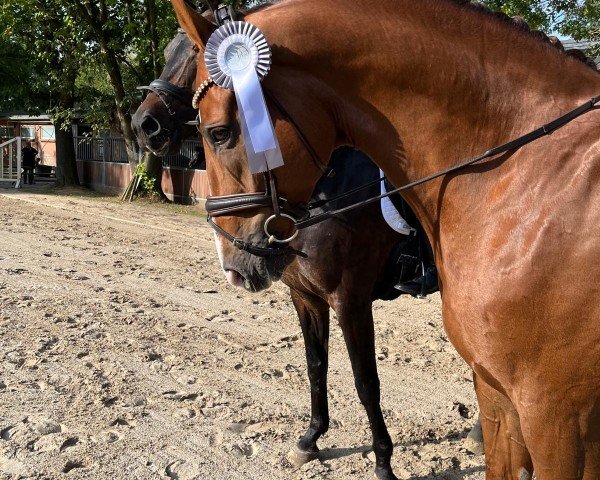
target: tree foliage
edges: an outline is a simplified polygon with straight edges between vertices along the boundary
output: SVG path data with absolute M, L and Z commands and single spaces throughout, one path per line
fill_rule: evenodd
M 107 124 L 113 120 L 109 115 L 98 115 L 110 101 L 117 102 L 117 108 L 129 113 L 140 101 L 140 93 L 134 88 L 138 85 L 146 84 L 160 73 L 163 61 L 162 51 L 175 33 L 177 26 L 169 0 L 69 0 L 72 15 L 79 19 L 88 36 L 88 64 L 79 79 L 80 97 L 85 102 L 85 111 L 89 112 L 95 125 L 102 117 Z
M 98 130 L 105 130 L 117 126 L 128 140 L 130 148 L 135 149 L 130 124 L 131 114 L 143 96 L 135 87 L 157 77 L 162 67 L 162 51 L 175 33 L 177 25 L 169 0 L 2 0 L 0 9 L 0 111 L 25 110 L 35 113 L 48 112 L 58 127 L 68 128 L 75 111 Z M 491 9 L 525 18 L 533 28 L 577 39 L 597 41 L 595 55 L 600 55 L 600 0 L 482 0 Z M 239 8 L 251 7 L 265 2 L 261 0 L 222 0 Z M 189 0 L 198 5 L 210 3 L 214 8 L 221 0 Z
M 53 98 L 56 99 L 63 86 L 65 75 L 78 68 L 82 44 L 82 39 L 68 16 L 65 16 L 64 2 L 52 0 L 5 0 L 0 8 L 0 27 L 1 35 L 0 48 L 6 52 L 0 63 L 0 71 L 6 71 L 8 75 L 2 77 L 2 88 L 8 90 L 8 95 L 0 97 L 0 108 L 13 107 L 37 111 L 45 111 L 53 108 Z
M 600 43 L 600 0 L 545 0 L 539 1 L 517 0 L 483 0 L 485 4 L 493 10 L 501 11 L 511 16 L 520 16 L 529 22 L 532 28 L 542 30 L 548 33 L 556 32 L 563 36 L 579 40 L 586 40 Z M 592 51 L 587 53 L 594 55 L 600 55 L 600 45 L 592 45 Z
M 175 33 L 177 26 L 169 0 L 4 0 L 0 6 L 0 72 L 3 80 L 0 84 L 0 110 L 24 109 L 32 112 L 44 112 L 54 107 L 54 100 L 65 79 L 65 73 L 72 65 L 76 70 L 75 89 L 77 111 L 99 128 L 107 128 L 113 120 L 114 92 L 103 56 L 107 53 L 113 54 L 121 74 L 125 95 L 123 106 L 126 110 L 135 107 L 142 96 L 134 87 L 148 82 L 162 70 L 162 51 Z M 148 9 L 152 10 L 153 25 L 149 25 Z M 86 16 L 79 7 L 83 7 L 91 16 Z
M 3 0 L 0 6 L 0 111 L 24 110 L 33 113 L 49 113 L 57 129 L 69 130 L 75 113 L 98 131 L 115 128 L 124 134 L 130 159 L 137 160 L 137 150 L 131 127 L 131 114 L 141 99 L 141 93 L 134 88 L 138 85 L 146 84 L 160 73 L 163 61 L 162 50 L 176 32 L 176 22 L 169 0 Z M 58 163 L 70 155 L 60 150 L 57 154 Z

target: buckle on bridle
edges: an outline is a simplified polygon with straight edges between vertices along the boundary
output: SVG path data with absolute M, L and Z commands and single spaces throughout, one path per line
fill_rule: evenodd
M 271 245 L 275 243 L 280 244 L 288 244 L 294 240 L 300 232 L 295 227 L 296 219 L 290 215 L 283 213 L 278 214 L 280 215 L 274 215 L 270 216 L 265 222 L 263 227 L 264 231 L 268 238 L 268 244 Z M 285 218 L 291 221 L 294 226 L 295 230 L 293 234 L 289 237 L 285 239 L 278 239 L 274 234 L 269 232 L 269 225 L 271 221 L 280 218 Z
M 235 14 L 232 6 L 221 3 L 213 12 L 216 21 L 219 26 L 223 25 L 227 22 L 235 21 Z

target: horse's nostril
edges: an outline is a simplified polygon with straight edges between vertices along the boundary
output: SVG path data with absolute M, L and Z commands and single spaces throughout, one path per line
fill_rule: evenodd
M 143 131 L 149 136 L 155 134 L 160 130 L 160 126 L 158 122 L 153 117 L 149 116 L 147 116 L 143 121 L 140 126 Z

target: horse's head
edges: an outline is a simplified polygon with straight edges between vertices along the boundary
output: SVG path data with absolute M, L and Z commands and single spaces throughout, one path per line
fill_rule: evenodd
M 279 194 L 293 207 L 307 204 L 317 181 L 323 173 L 323 164 L 328 161 L 335 142 L 335 132 L 325 118 L 328 114 L 312 95 L 311 81 L 301 77 L 292 69 L 277 65 L 275 58 L 271 70 L 263 83 L 270 111 L 286 165 L 273 171 Z M 261 174 L 255 175 L 250 173 L 234 91 L 209 84 L 202 92 L 198 103 L 201 123 L 198 127 L 204 142 L 210 191 L 212 197 L 265 192 L 269 190 L 269 179 Z M 293 257 L 267 254 L 263 256 L 252 254 L 227 240 L 222 232 L 215 236 L 217 250 L 222 267 L 230 284 L 254 291 L 265 289 L 281 276 L 282 267 Z M 244 210 L 238 209 L 215 217 L 214 221 L 221 230 L 238 239 L 261 248 L 272 248 L 264 227 L 266 220 L 274 214 L 270 200 Z M 196 85 L 202 85 L 210 77 L 203 60 L 204 47 L 216 27 L 180 0 L 172 0 L 180 24 L 200 49 Z M 279 238 L 289 238 L 296 228 L 289 217 L 280 217 L 269 223 L 269 233 Z M 297 127 L 310 140 L 304 143 L 298 135 Z M 273 104 L 269 95 L 276 99 L 279 105 Z M 290 116 L 297 123 L 295 127 L 290 121 Z
M 197 113 L 191 106 L 191 99 L 193 94 L 196 75 L 198 47 L 191 42 L 183 30 L 180 30 L 164 50 L 166 63 L 160 78 L 154 81 L 148 87 L 140 87 L 151 91 L 132 117 L 132 124 L 141 149 L 150 151 L 159 156 L 178 153 L 182 140 L 196 133 L 195 127 L 185 124 L 194 120 Z

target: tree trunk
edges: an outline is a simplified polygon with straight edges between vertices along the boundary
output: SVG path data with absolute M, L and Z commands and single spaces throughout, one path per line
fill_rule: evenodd
M 125 142 L 127 153 L 129 159 L 130 165 L 137 165 L 138 159 L 138 151 L 137 144 L 131 123 L 131 115 L 126 99 L 126 94 L 120 67 L 117 57 L 114 51 L 110 46 L 109 40 L 103 26 L 108 17 L 105 1 L 100 0 L 99 7 L 89 1 L 85 3 L 80 0 L 76 0 L 75 6 L 83 19 L 87 24 L 91 32 L 100 46 L 101 57 L 110 79 L 111 86 L 113 90 L 115 98 L 116 111 Z
M 162 200 L 168 201 L 168 199 L 164 193 L 162 189 L 163 157 L 158 157 L 150 152 L 147 152 L 144 156 L 144 164 L 147 175 L 154 179 L 153 191 L 160 196 Z
M 78 176 L 75 151 L 72 131 L 70 125 L 67 125 L 68 129 L 66 130 L 59 124 L 55 124 L 56 154 L 57 158 L 56 175 L 56 184 L 62 186 L 76 186 L 80 185 Z
M 156 5 L 155 0 L 144 0 L 146 20 L 147 25 L 150 38 L 150 46 L 152 61 L 152 66 L 154 77 L 158 78 L 161 72 L 159 48 L 159 37 L 157 28 L 156 13 Z
M 125 142 L 130 165 L 138 163 L 138 151 L 137 144 L 131 122 L 131 114 L 126 104 L 126 94 L 119 64 L 113 51 L 104 45 L 101 44 L 102 55 L 105 66 L 109 75 L 111 85 L 114 90 L 116 111 Z
M 54 117 L 56 149 L 56 185 L 67 186 L 80 185 L 77 168 L 75 148 L 73 138 L 71 115 Z M 65 67 L 64 81 L 61 86 L 58 98 L 58 110 L 61 112 L 71 112 L 74 107 L 74 96 L 76 73 L 73 67 Z
M 142 168 L 138 168 L 132 178 L 129 184 L 122 195 L 122 200 L 132 201 L 135 196 L 141 193 L 151 196 L 157 195 L 164 201 L 168 202 L 171 201 L 167 198 L 162 189 L 162 159 L 149 152 L 145 152 L 143 158 Z M 152 185 L 148 185 L 148 179 L 152 179 Z

